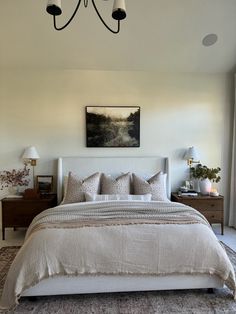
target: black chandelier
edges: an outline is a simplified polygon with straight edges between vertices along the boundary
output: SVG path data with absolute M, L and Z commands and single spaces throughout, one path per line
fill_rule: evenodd
M 112 13 L 112 18 L 116 20 L 117 20 L 117 30 L 113 30 L 113 29 L 109 27 L 102 17 L 97 8 L 94 0 L 91 0 L 91 1 L 96 12 L 99 18 L 106 28 L 110 31 L 115 34 L 119 33 L 120 29 L 120 21 L 126 18 L 126 15 L 125 0 L 114 0 L 114 3 Z M 69 20 L 63 26 L 59 27 L 56 24 L 56 16 L 61 15 L 62 13 L 61 4 L 61 0 L 48 0 L 47 8 L 46 9 L 49 14 L 53 15 L 53 19 L 54 27 L 57 31 L 63 30 L 65 28 L 69 25 L 75 16 L 80 6 L 81 2 L 81 0 L 79 0 L 73 13 Z M 83 0 L 84 4 L 84 7 L 87 8 L 89 0 Z

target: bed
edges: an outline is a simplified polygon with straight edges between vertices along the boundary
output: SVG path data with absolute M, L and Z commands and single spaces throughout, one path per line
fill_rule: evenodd
M 123 200 L 115 201 L 105 201 L 85 202 L 60 205 L 42 213 L 35 220 L 29 228 L 24 245 L 18 254 L 8 274 L 3 293 L 1 304 L 2 309 L 14 307 L 20 297 L 35 296 L 111 292 L 211 288 L 221 288 L 226 284 L 235 294 L 235 278 L 233 267 L 220 243 L 212 231 L 209 225 L 202 215 L 187 206 L 168 201 L 150 201 L 152 202 Z M 70 170 L 81 177 L 85 178 L 95 172 L 106 173 L 116 176 L 122 173 L 137 173 L 142 177 L 147 178 L 159 171 L 166 173 L 166 196 L 170 198 L 170 175 L 168 158 L 156 157 L 64 157 L 58 159 L 58 204 L 63 200 L 65 178 Z M 201 257 L 207 255 L 206 259 Z

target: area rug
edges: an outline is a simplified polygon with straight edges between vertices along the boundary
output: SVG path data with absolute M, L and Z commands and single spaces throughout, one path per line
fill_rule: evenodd
M 189 290 L 167 291 L 136 292 L 130 293 L 116 293 L 63 296 L 41 297 L 33 302 L 26 298 L 22 298 L 18 307 L 13 311 L 8 312 L 4 311 L 0 311 L 0 313 L 39 314 L 121 314 L 167 314 L 171 313 L 188 314 L 194 314 L 201 313 L 206 314 L 210 313 L 219 314 L 223 313 L 236 314 L 236 302 L 233 300 L 231 292 L 226 288 L 222 289 L 215 289 L 214 294 L 210 294 L 205 290 Z M 11 263 L 20 247 L 5 247 L 0 249 L 0 294 L 1 294 L 6 275 Z M 227 253 L 236 271 L 236 252 L 224 245 Z

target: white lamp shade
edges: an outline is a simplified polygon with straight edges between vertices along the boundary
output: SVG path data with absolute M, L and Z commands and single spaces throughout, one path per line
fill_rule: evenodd
M 196 147 L 191 146 L 193 147 L 189 147 L 184 156 L 184 159 L 187 160 L 191 159 L 194 160 L 199 160 L 199 156 L 198 151 L 194 148 Z
M 24 152 L 22 156 L 22 159 L 27 159 L 36 160 L 40 158 L 38 153 L 35 147 L 33 146 L 29 146 L 31 147 L 27 147 Z

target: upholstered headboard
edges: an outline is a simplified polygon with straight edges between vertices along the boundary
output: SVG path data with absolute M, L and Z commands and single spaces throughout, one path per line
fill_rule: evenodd
M 64 177 L 71 171 L 76 174 L 83 178 L 89 176 L 95 172 L 99 172 L 114 175 L 118 175 L 122 172 L 128 172 L 135 173 L 141 176 L 146 177 L 150 176 L 160 171 L 167 174 L 167 196 L 170 197 L 170 184 L 169 163 L 169 159 L 166 157 L 162 157 L 157 156 L 153 157 L 62 157 L 58 159 L 58 182 L 57 186 L 58 202 L 60 203 L 62 199 L 64 191 L 63 189 Z

